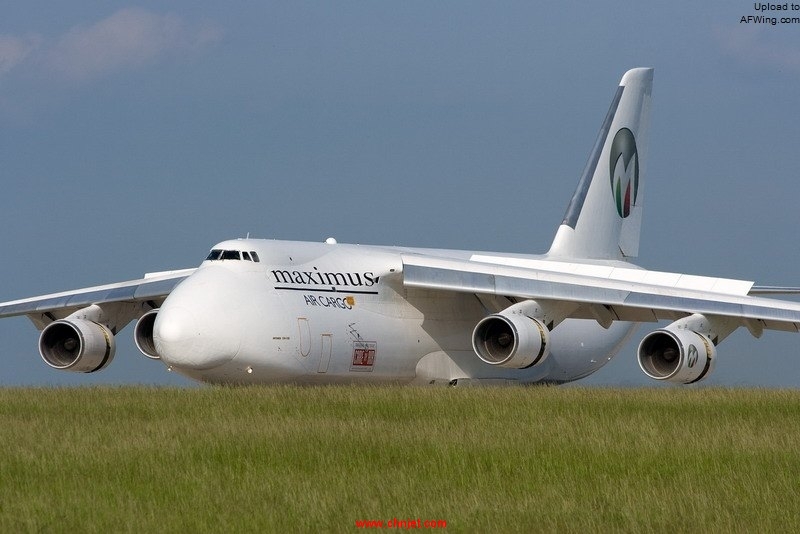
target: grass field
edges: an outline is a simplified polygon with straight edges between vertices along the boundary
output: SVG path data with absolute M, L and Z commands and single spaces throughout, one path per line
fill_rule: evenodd
M 549 387 L 496 389 L 387 387 L 269 388 L 125 388 L 0 389 L 0 532 L 355 531 L 358 520 L 445 520 L 449 532 L 612 531 L 800 531 L 800 391 L 690 389 L 618 390 Z

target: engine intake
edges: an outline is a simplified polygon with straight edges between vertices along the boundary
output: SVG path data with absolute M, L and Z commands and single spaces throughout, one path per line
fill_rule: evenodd
M 645 374 L 653 379 L 688 384 L 701 380 L 710 374 L 714 367 L 716 359 L 716 349 L 709 338 L 699 333 L 687 329 L 674 330 L 666 328 L 654 331 L 643 338 L 638 348 L 638 360 L 640 367 Z
M 115 352 L 115 339 L 113 333 L 104 325 L 83 319 L 63 319 L 52 322 L 41 331 L 39 342 L 39 351 L 44 361 L 50 366 L 57 369 L 78 372 L 90 373 L 105 368 L 113 359 Z
M 473 332 L 472 342 L 474 350 L 481 360 L 488 364 L 509 368 L 522 369 L 538 364 L 549 355 L 549 332 L 545 325 L 538 320 L 519 313 L 508 313 L 502 312 L 482 319 L 476 326 Z
M 160 355 L 157 353 L 153 337 L 153 332 L 155 320 L 158 313 L 158 309 L 147 311 L 137 322 L 134 331 L 134 340 L 137 347 L 145 356 L 151 359 L 160 359 Z

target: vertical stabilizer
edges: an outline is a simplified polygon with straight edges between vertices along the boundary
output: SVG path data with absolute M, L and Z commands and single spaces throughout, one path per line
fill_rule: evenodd
M 645 176 L 648 146 L 649 116 L 653 76 L 653 68 L 636 68 L 624 74 L 610 107 L 581 178 L 548 254 L 553 256 L 569 258 L 620 259 L 636 257 L 638 253 L 642 211 L 641 202 L 641 190 Z

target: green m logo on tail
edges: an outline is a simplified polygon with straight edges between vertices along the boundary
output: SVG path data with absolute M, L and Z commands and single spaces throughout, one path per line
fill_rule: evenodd
M 622 127 L 616 134 L 612 142 L 609 161 L 609 167 L 612 192 L 618 213 L 622 218 L 629 217 L 631 208 L 635 205 L 638 192 L 639 178 L 639 168 L 638 153 L 634 136 L 631 130 Z

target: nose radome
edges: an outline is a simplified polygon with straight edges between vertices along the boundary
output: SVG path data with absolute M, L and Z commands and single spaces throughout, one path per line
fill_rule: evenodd
M 163 362 L 171 366 L 199 370 L 214 368 L 227 362 L 235 357 L 239 348 L 238 332 L 225 329 L 207 310 L 202 313 L 194 312 L 187 307 L 165 303 L 156 317 L 153 332 L 153 338 L 156 350 Z
M 158 339 L 162 349 L 178 344 L 191 342 L 195 337 L 199 336 L 199 332 L 196 326 L 196 322 L 190 311 L 185 308 L 176 306 L 173 306 L 160 310 L 157 317 L 158 321 L 154 324 L 154 337 Z M 161 353 L 161 349 L 157 352 Z

